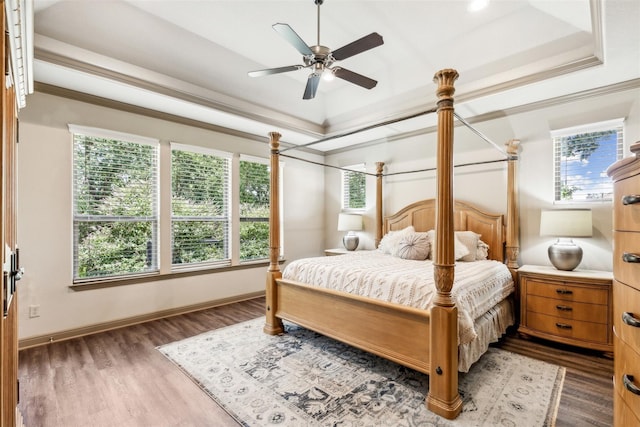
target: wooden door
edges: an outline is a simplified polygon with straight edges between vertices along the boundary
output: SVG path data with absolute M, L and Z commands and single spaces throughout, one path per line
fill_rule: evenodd
M 17 145 L 17 107 L 14 88 L 8 68 L 9 58 L 8 41 L 6 35 L 2 40 L 0 51 L 4 59 L 0 65 L 2 78 L 1 87 L 1 120 L 0 175 L 2 179 L 0 187 L 0 254 L 2 265 L 2 316 L 0 322 L 0 400 L 1 404 L 0 427 L 13 427 L 17 425 L 16 415 L 18 399 L 18 332 L 17 328 L 18 306 L 16 284 L 19 277 L 18 271 L 17 228 L 17 172 L 16 167 Z M 6 22 L 4 1 L 0 1 L 0 20 L 2 27 L 2 34 L 6 34 Z

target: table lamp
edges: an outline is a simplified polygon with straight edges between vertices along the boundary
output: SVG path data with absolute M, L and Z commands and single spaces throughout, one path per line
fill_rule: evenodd
M 540 236 L 554 236 L 558 237 L 557 241 L 548 248 L 548 253 L 549 259 L 556 269 L 561 270 L 570 271 L 576 268 L 582 260 L 583 252 L 581 248 L 572 241 L 571 237 L 592 237 L 592 214 L 591 210 L 585 209 L 571 209 L 569 210 L 546 210 L 541 212 L 540 231 Z
M 340 213 L 338 220 L 338 231 L 347 231 L 343 238 L 343 245 L 348 251 L 352 251 L 356 249 L 359 243 L 359 237 L 353 232 L 362 230 L 362 216 L 357 214 L 350 214 Z

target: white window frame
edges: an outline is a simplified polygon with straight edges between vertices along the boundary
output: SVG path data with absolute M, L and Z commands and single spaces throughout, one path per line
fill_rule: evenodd
M 613 185 L 608 178 L 603 177 L 603 183 L 610 183 L 610 197 L 595 198 L 591 199 L 587 198 L 571 199 L 562 199 L 561 192 L 562 181 L 561 172 L 561 146 L 563 139 L 575 135 L 605 131 L 615 130 L 617 132 L 616 153 L 616 159 L 612 159 L 611 164 L 622 158 L 624 143 L 623 144 L 624 132 L 624 119 L 615 119 L 611 120 L 567 128 L 555 130 L 551 132 L 553 147 L 553 200 L 554 204 L 577 204 L 611 202 L 613 193 Z
M 366 173 L 366 167 L 365 163 L 361 163 L 357 164 L 343 167 L 341 173 L 341 196 L 342 212 L 364 212 L 366 209 L 367 192 L 366 179 L 363 187 L 365 204 L 363 207 L 358 207 L 354 208 L 349 205 L 349 195 L 348 191 L 349 185 L 348 181 L 350 171 Z
M 199 146 L 185 144 L 174 142 L 170 142 L 170 155 L 171 159 L 170 164 L 173 165 L 173 151 L 176 150 L 218 157 L 229 160 L 227 174 L 227 188 L 224 189 L 226 206 L 225 209 L 226 217 L 223 215 L 226 226 L 225 240 L 224 245 L 227 249 L 225 258 L 218 260 L 213 260 L 198 262 L 173 264 L 173 224 L 175 220 L 172 207 L 170 212 L 171 232 L 171 244 L 168 250 L 172 253 L 171 271 L 189 270 L 216 267 L 223 267 L 232 265 L 233 239 L 232 240 L 233 230 L 232 224 L 233 210 L 233 203 L 231 191 L 233 184 L 232 176 L 233 162 L 233 154 L 231 153 Z M 202 217 L 203 221 L 219 222 L 219 219 L 214 218 Z M 171 182 L 168 192 L 173 200 L 173 187 Z
M 174 142 L 161 143 L 159 139 L 149 138 L 111 130 L 92 128 L 69 124 L 69 129 L 72 135 L 72 147 L 75 133 L 95 137 L 151 144 L 156 148 L 154 212 L 154 234 L 153 271 L 125 275 L 97 276 L 75 280 L 76 258 L 72 256 L 72 286 L 84 287 L 88 289 L 102 287 L 101 283 L 106 283 L 110 285 L 135 283 L 138 278 L 148 276 L 171 277 L 172 275 L 198 271 L 207 272 L 253 264 L 262 265 L 268 262 L 268 258 L 241 260 L 239 256 L 240 230 L 239 176 L 240 170 L 240 159 L 270 165 L 270 159 L 237 153 L 231 153 L 196 145 Z M 228 260 L 196 263 L 173 264 L 172 229 L 173 212 L 172 205 L 172 153 L 174 149 L 206 154 L 211 154 L 221 157 L 230 158 L 227 192 L 228 212 L 227 242 L 228 246 Z M 284 197 L 279 197 L 280 219 L 280 248 L 279 259 L 283 260 L 284 248 L 284 240 L 283 213 Z M 285 163 L 280 161 L 279 166 L 280 177 L 279 184 L 279 193 L 283 194 L 284 178 L 283 174 Z M 70 221 L 74 223 L 73 210 Z M 72 200 L 75 193 L 72 187 Z M 71 250 L 75 252 L 75 243 Z
M 270 160 L 266 158 L 257 157 L 249 155 L 240 154 L 239 161 L 242 162 L 242 161 L 251 162 L 267 165 L 268 168 L 270 168 Z M 258 262 L 262 262 L 269 259 L 269 254 L 264 258 L 259 258 L 242 260 L 239 255 L 240 251 L 239 249 L 238 254 L 239 264 L 248 264 Z M 238 245 L 241 246 L 240 239 L 240 227 L 241 217 L 239 211 L 239 206 L 240 204 L 238 195 Z M 281 244 L 280 252 L 282 253 L 282 235 L 280 240 Z M 282 164 L 280 164 L 280 177 L 282 170 Z M 240 181 L 238 178 L 238 191 L 239 189 Z M 282 213 L 281 215 L 281 224 L 282 222 Z M 239 164 L 238 166 L 238 172 L 239 170 Z M 284 227 L 280 227 L 281 230 Z M 272 191 L 270 187 L 270 192 Z
M 152 203 L 152 218 L 124 217 L 113 217 L 108 221 L 131 221 L 135 220 L 152 222 L 152 238 L 151 265 L 145 272 L 134 272 L 115 275 L 95 276 L 84 278 L 78 277 L 78 241 L 77 224 L 82 221 L 97 220 L 97 217 L 89 215 L 79 215 L 76 211 L 76 199 L 75 178 L 72 182 L 72 239 L 73 243 L 72 248 L 72 283 L 77 284 L 117 278 L 137 277 L 143 275 L 151 275 L 158 274 L 160 269 L 159 256 L 159 222 L 160 218 L 159 211 L 159 166 L 160 156 L 158 139 L 105 129 L 69 124 L 68 128 L 72 139 L 71 149 L 74 150 L 76 135 L 82 135 L 93 138 L 101 138 L 152 146 L 155 150 L 155 160 L 153 181 L 154 193 Z M 72 153 L 72 169 L 75 174 L 75 155 Z

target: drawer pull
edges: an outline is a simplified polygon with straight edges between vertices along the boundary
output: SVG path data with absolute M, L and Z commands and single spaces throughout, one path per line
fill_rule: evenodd
M 633 383 L 634 379 L 635 378 L 631 375 L 627 374 L 623 375 L 623 382 L 626 389 L 632 393 L 640 396 L 640 388 L 639 388 Z
M 556 292 L 559 294 L 564 295 L 568 295 L 573 294 L 573 292 L 572 290 L 562 289 L 556 289 Z
M 640 202 L 640 195 L 627 195 L 622 197 L 622 204 L 625 205 L 639 204 Z
M 624 252 L 622 258 L 624 262 L 629 263 L 640 263 L 640 255 L 637 254 Z
M 624 312 L 622 315 L 622 319 L 624 323 L 630 326 L 635 327 L 640 327 L 640 320 L 636 319 L 633 313 L 628 312 Z
M 567 324 L 560 323 L 556 323 L 556 326 L 561 329 L 572 329 L 572 326 Z
M 563 305 L 556 305 L 556 308 L 561 311 L 572 311 L 572 307 Z

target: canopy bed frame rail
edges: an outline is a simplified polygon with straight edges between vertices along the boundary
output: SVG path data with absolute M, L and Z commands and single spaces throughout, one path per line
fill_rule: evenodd
M 400 229 L 412 224 L 419 231 L 434 229 L 436 233 L 436 246 L 434 250 L 434 275 L 437 291 L 431 310 L 421 310 L 283 279 L 279 266 L 280 237 L 279 186 L 279 132 L 270 133 L 271 164 L 270 261 L 266 281 L 266 316 L 264 332 L 272 335 L 284 333 L 283 319 L 292 322 L 427 374 L 430 382 L 426 405 L 429 410 L 448 419 L 456 418 L 462 409 L 462 401 L 458 393 L 457 308 L 451 294 L 454 277 L 454 230 L 473 230 L 482 235 L 491 248 L 490 258 L 505 262 L 515 278 L 518 252 L 516 167 L 518 140 L 508 142 L 508 196 L 506 225 L 502 215 L 486 213 L 470 205 L 453 200 L 453 84 L 459 74 L 453 69 L 444 69 L 435 74 L 434 80 L 438 83 L 438 109 L 437 186 L 436 199 L 416 203 L 383 220 L 382 215 L 382 177 L 383 163 L 376 163 L 376 246 L 386 231 Z

